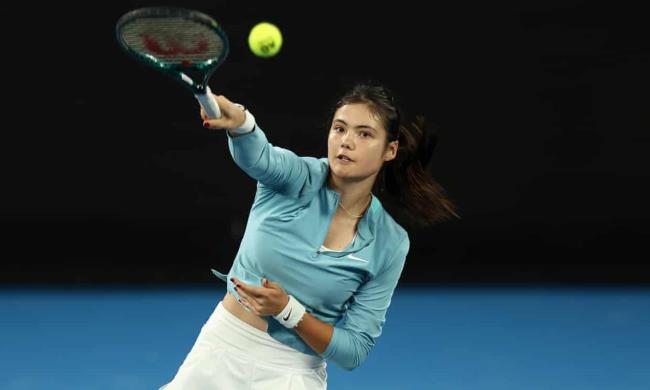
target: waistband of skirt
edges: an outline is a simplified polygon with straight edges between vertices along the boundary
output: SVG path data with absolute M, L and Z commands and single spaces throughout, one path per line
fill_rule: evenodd
M 227 310 L 220 301 L 211 316 L 206 325 L 216 327 L 216 334 L 226 343 L 236 352 L 243 357 L 255 359 L 258 363 L 285 369 L 304 369 L 311 370 L 320 368 L 325 364 L 325 360 L 319 356 L 306 354 L 280 342 L 273 338 L 267 333 L 243 321 Z

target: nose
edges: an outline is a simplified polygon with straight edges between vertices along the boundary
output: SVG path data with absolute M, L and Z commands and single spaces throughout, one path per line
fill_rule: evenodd
M 351 131 L 347 131 L 342 135 L 341 140 L 341 146 L 347 147 L 348 149 L 352 149 L 353 144 L 352 139 L 353 141 L 353 136 Z

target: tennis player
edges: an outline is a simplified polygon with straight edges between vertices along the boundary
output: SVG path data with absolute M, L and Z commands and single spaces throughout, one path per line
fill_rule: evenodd
M 458 216 L 442 188 L 423 169 L 431 156 L 435 142 L 417 123 L 405 126 L 391 92 L 380 84 L 358 84 L 341 98 L 334 108 L 329 129 L 327 158 L 299 157 L 291 151 L 271 145 L 250 111 L 222 96 L 214 96 L 223 114 L 220 119 L 209 119 L 200 111 L 205 126 L 211 129 L 226 129 L 230 153 L 236 164 L 257 182 L 257 189 L 239 251 L 228 273 L 212 272 L 227 283 L 227 292 L 202 328 L 195 343 L 171 382 L 164 386 L 165 390 L 188 389 L 327 389 L 327 360 L 351 371 L 364 362 L 381 333 L 392 296 L 404 267 L 410 244 L 407 231 L 394 217 L 399 214 L 408 226 L 427 226 Z M 395 215 L 387 211 L 389 203 Z

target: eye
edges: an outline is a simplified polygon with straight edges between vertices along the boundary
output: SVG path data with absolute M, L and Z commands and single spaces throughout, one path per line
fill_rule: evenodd
M 339 126 L 336 126 L 332 129 L 336 132 L 344 131 L 343 130 L 343 128 Z
M 363 131 L 361 132 L 360 133 L 361 137 L 364 138 L 370 137 L 372 135 L 368 132 Z

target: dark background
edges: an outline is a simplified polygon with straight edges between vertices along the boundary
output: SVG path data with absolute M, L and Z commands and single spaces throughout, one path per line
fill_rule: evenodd
M 331 103 L 355 81 L 378 80 L 393 88 L 410 114 L 422 114 L 439 129 L 440 139 L 429 170 L 459 207 L 461 219 L 411 233 L 411 250 L 402 279 L 404 283 L 479 283 L 650 284 L 650 256 L 649 113 L 650 28 L 641 6 L 617 2 L 602 7 L 579 1 L 538 1 L 526 4 L 397 1 L 385 3 L 193 1 L 169 2 L 118 1 L 31 9 L 32 31 L 14 29 L 5 50 L 5 90 L 0 225 L 3 230 L 1 283 L 99 284 L 216 283 L 208 268 L 228 269 L 238 248 L 256 184 L 232 163 L 224 134 L 202 128 L 196 101 L 183 87 L 127 57 L 117 45 L 113 29 L 119 16 L 136 7 L 167 4 L 193 8 L 210 14 L 221 23 L 231 39 L 231 54 L 209 82 L 213 90 L 249 107 L 273 144 L 290 149 L 301 155 L 324 156 L 326 145 L 325 124 Z M 263 19 L 279 25 L 285 37 L 282 52 L 272 59 L 256 58 L 245 43 L 250 29 Z

